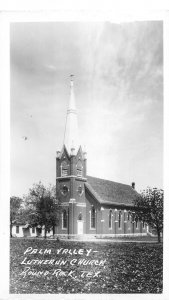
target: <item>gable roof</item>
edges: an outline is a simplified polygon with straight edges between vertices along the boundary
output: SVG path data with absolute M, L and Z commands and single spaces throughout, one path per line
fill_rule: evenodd
M 116 204 L 126 206 L 131 206 L 135 205 L 133 203 L 134 201 L 139 195 L 131 186 L 124 184 L 111 181 L 94 177 L 88 176 L 87 177 L 87 182 L 84 184 L 87 189 L 97 201 L 101 204 Z

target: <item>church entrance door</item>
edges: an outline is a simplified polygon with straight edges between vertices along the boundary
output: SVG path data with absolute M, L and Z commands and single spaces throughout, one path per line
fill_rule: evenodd
M 77 234 L 83 234 L 83 221 L 81 220 L 77 220 Z

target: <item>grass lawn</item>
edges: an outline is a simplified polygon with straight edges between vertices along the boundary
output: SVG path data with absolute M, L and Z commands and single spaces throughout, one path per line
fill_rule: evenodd
M 162 244 L 150 243 L 120 243 L 104 242 L 100 243 L 92 242 L 44 240 L 38 239 L 17 239 L 11 239 L 10 287 L 10 293 L 27 294 L 33 293 L 37 294 L 46 293 L 104 293 L 162 293 L 162 275 L 163 263 L 162 256 L 163 252 L 162 248 Z M 33 253 L 29 252 L 24 255 L 25 250 L 29 247 L 33 249 L 38 249 L 39 253 Z M 43 252 L 47 249 L 46 253 Z

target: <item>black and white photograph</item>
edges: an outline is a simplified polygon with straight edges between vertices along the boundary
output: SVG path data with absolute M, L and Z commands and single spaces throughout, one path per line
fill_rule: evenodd
M 164 45 L 163 41 L 164 27 L 163 20 L 150 19 L 115 21 L 111 20 L 99 21 L 30 21 L 10 22 L 9 46 L 10 63 L 10 174 L 9 225 L 10 265 L 9 294 L 86 294 L 114 295 L 119 294 L 163 294 L 163 211 L 164 189 L 163 166 L 163 107 L 163 57 Z

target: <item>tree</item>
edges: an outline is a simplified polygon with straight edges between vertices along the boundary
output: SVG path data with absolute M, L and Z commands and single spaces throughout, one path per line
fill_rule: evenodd
M 10 198 L 10 235 L 12 238 L 12 230 L 13 222 L 18 220 L 19 214 L 21 207 L 21 205 L 23 201 L 22 199 L 18 197 L 13 196 L 11 197 Z
M 33 226 L 41 225 L 39 226 L 44 227 L 45 231 L 45 235 L 44 237 L 46 238 L 47 229 L 48 230 L 52 227 L 54 233 L 55 226 L 59 225 L 58 224 L 59 218 L 59 207 L 58 203 L 56 199 L 56 191 L 55 187 L 50 185 L 47 189 L 40 181 L 38 184 L 34 184 L 25 199 L 25 210 L 27 210 L 27 222 Z
M 160 236 L 163 230 L 163 199 L 164 193 L 162 189 L 152 188 L 154 189 L 149 188 L 146 192 L 142 192 L 140 197 L 138 197 L 135 201 L 135 205 L 136 217 L 140 220 L 144 221 L 154 229 L 156 230 L 158 237 L 158 242 L 160 242 Z

